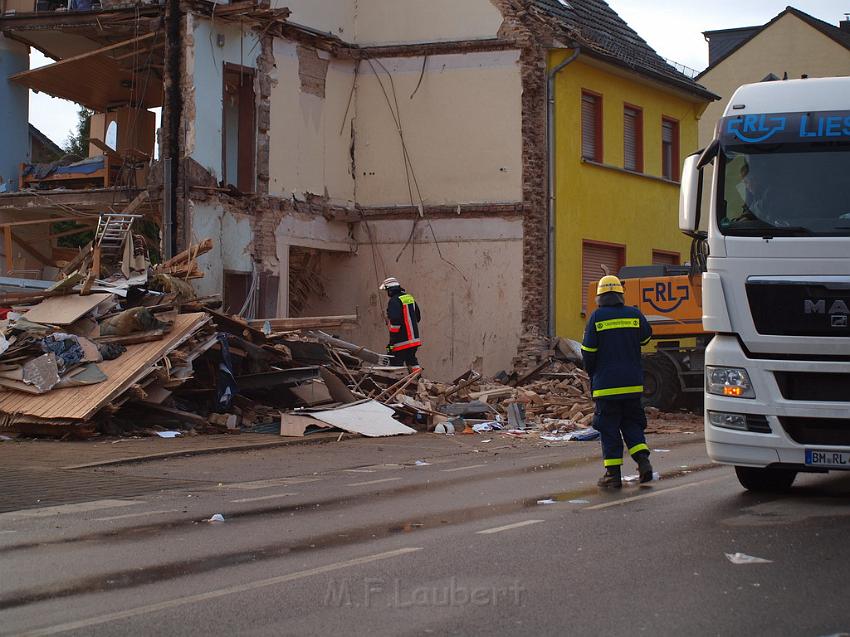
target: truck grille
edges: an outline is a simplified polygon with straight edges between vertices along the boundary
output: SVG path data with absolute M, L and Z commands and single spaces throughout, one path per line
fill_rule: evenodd
M 848 311 L 850 307 L 850 282 L 810 282 L 764 281 L 747 281 L 746 288 L 749 305 L 757 332 L 764 335 L 829 337 L 850 337 L 850 317 Z
M 850 419 L 835 419 L 792 417 L 778 417 L 783 428 L 794 441 L 801 444 L 850 446 Z
M 776 371 L 774 374 L 781 394 L 786 400 L 809 401 L 850 402 L 850 373 L 817 373 Z

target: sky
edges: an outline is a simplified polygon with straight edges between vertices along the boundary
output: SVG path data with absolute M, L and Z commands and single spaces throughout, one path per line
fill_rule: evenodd
M 712 0 L 708 2 L 689 2 L 681 0 L 607 0 L 610 6 L 662 56 L 696 70 L 702 70 L 707 64 L 708 49 L 702 31 L 765 24 L 793 2 L 793 6 L 820 19 L 836 25 L 850 9 L 850 0 Z M 77 122 L 77 106 L 70 102 L 30 92 L 30 120 L 35 126 L 60 145 L 64 144 Z M 34 50 L 31 56 L 31 67 L 42 66 L 50 61 Z

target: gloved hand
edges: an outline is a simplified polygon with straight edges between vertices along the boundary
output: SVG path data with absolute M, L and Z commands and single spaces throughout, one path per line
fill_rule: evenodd
M 392 355 L 393 353 L 392 345 L 387 345 L 386 347 L 386 351 L 388 355 Z

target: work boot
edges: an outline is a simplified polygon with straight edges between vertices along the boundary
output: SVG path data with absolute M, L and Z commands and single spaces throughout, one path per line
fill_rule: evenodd
M 621 470 L 619 466 L 606 467 L 606 471 L 602 478 L 599 479 L 598 486 L 604 488 L 618 488 L 622 487 Z
M 634 458 L 638 464 L 639 482 L 641 484 L 649 482 L 653 480 L 653 468 L 649 460 L 649 452 L 644 450 L 637 453 Z

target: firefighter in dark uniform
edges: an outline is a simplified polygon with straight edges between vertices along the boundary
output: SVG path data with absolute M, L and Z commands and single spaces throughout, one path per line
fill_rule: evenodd
M 419 331 L 419 323 L 421 319 L 420 309 L 413 296 L 405 291 L 400 285 L 396 278 L 391 277 L 386 279 L 379 288 L 387 292 L 389 298 L 387 307 L 386 316 L 389 333 L 389 343 L 386 350 L 392 357 L 391 364 L 399 366 L 405 365 L 413 372 L 423 371 L 416 357 L 416 352 L 422 343 Z
M 584 366 L 591 378 L 592 395 L 597 405 L 593 426 L 600 432 L 605 470 L 605 474 L 598 482 L 599 487 L 622 487 L 621 468 L 623 464 L 624 439 L 631 457 L 637 462 L 640 484 L 653 480 L 653 470 L 649 460 L 650 452 L 645 439 L 646 417 L 641 402 L 643 390 L 643 372 L 641 362 L 641 347 L 650 341 L 652 330 L 646 319 L 638 309 L 624 304 L 624 288 L 616 276 L 607 275 L 600 279 L 597 288 L 597 308 L 588 320 L 582 345 Z

